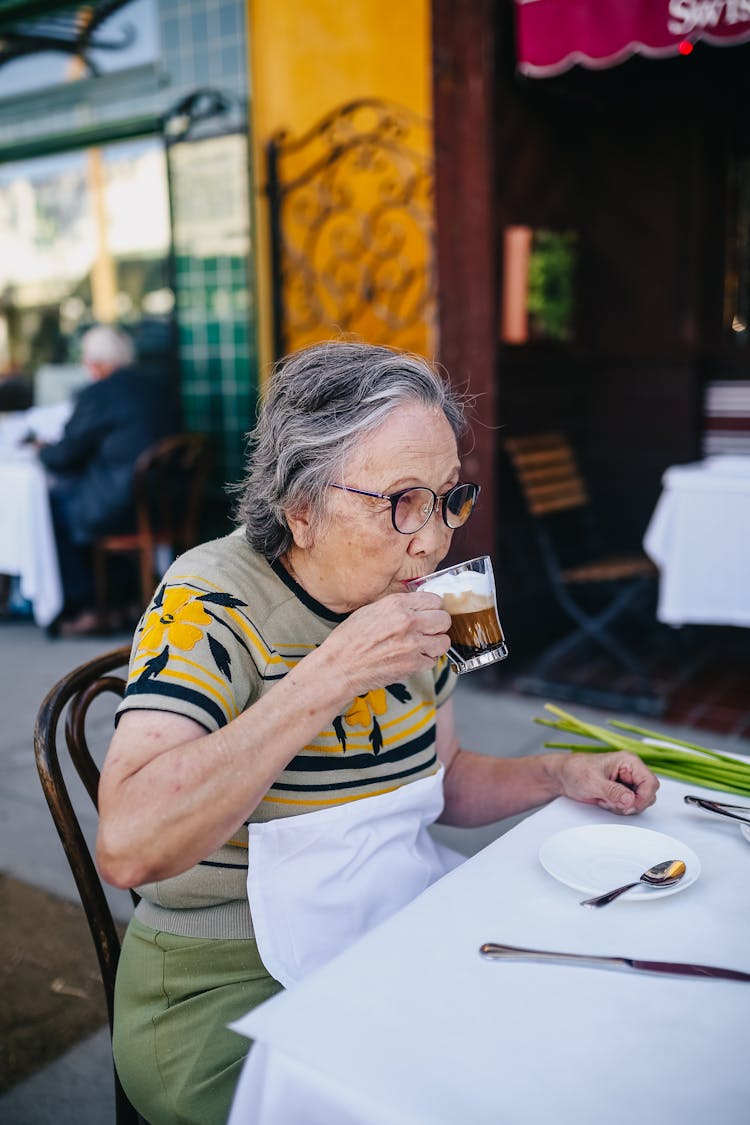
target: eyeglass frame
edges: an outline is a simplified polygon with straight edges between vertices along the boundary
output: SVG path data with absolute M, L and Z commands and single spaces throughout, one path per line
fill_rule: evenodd
M 481 491 L 481 485 L 474 482 L 460 481 L 445 493 L 437 494 L 427 486 L 410 486 L 390 494 L 386 494 L 359 489 L 332 482 L 328 486 L 344 491 L 375 498 L 388 500 L 391 506 L 391 519 L 394 530 L 403 535 L 415 535 L 427 525 L 441 500 L 441 517 L 446 527 L 453 531 L 465 525 L 473 512 Z M 396 524 L 396 507 L 402 496 L 409 492 L 417 489 L 429 492 L 433 498 L 431 509 L 424 521 L 419 527 L 411 531 L 402 531 Z M 446 518 L 446 509 L 448 497 L 459 488 L 470 486 L 476 490 L 471 510 L 465 521 L 456 527 L 451 527 Z

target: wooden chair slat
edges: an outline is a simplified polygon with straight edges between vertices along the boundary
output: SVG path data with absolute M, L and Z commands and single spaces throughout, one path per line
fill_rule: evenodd
M 543 688 L 549 683 L 547 672 L 562 655 L 568 656 L 579 642 L 591 639 L 628 669 L 640 682 L 648 687 L 648 676 L 637 656 L 613 635 L 612 624 L 633 607 L 640 596 L 653 586 L 657 570 L 643 553 L 608 557 L 592 550 L 589 557 L 580 557 L 581 546 L 585 547 L 586 533 L 594 524 L 588 490 L 570 443 L 560 431 L 508 438 L 503 443 L 537 536 L 552 591 L 562 610 L 576 624 L 570 635 L 555 643 L 540 656 L 532 679 Z M 602 594 L 600 609 L 591 609 L 578 593 L 598 588 Z M 658 712 L 660 704 L 652 708 L 652 698 L 646 690 L 647 704 L 651 713 Z

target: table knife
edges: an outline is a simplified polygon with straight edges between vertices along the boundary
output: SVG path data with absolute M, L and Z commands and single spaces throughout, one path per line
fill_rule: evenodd
M 553 963 L 574 963 L 589 967 L 632 971 L 644 973 L 657 973 L 678 976 L 699 977 L 750 982 L 750 973 L 737 970 L 713 966 L 675 962 L 653 961 L 621 957 L 548 951 L 524 948 L 490 942 L 481 945 L 479 951 L 481 955 L 489 959 L 524 960 Z

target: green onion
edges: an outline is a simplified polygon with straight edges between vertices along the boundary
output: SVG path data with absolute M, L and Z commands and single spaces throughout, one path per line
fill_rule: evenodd
M 545 704 L 545 709 L 556 716 L 555 720 L 538 717 L 535 722 L 567 734 L 589 739 L 589 743 L 561 741 L 549 741 L 544 744 L 548 749 L 562 749 L 575 752 L 603 753 L 624 750 L 637 754 L 655 773 L 703 787 L 750 797 L 750 759 L 736 758 L 699 745 L 613 719 L 605 726 L 584 721 L 552 704 Z M 644 739 L 654 739 L 670 744 L 655 746 Z

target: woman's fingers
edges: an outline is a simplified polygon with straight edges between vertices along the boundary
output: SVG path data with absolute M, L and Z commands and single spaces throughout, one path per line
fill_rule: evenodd
M 441 607 L 441 599 L 432 593 L 419 593 L 390 595 L 353 613 L 331 633 L 324 645 L 338 649 L 344 668 L 344 674 L 352 686 L 353 694 L 361 694 L 370 689 L 412 674 L 427 667 L 447 651 L 449 644 L 448 632 L 450 617 Z
M 575 753 L 564 761 L 562 772 L 564 794 L 576 800 L 597 805 L 602 808 L 623 815 L 628 815 L 642 811 L 655 802 L 659 781 L 637 755 L 624 751 L 608 754 L 594 755 Z

